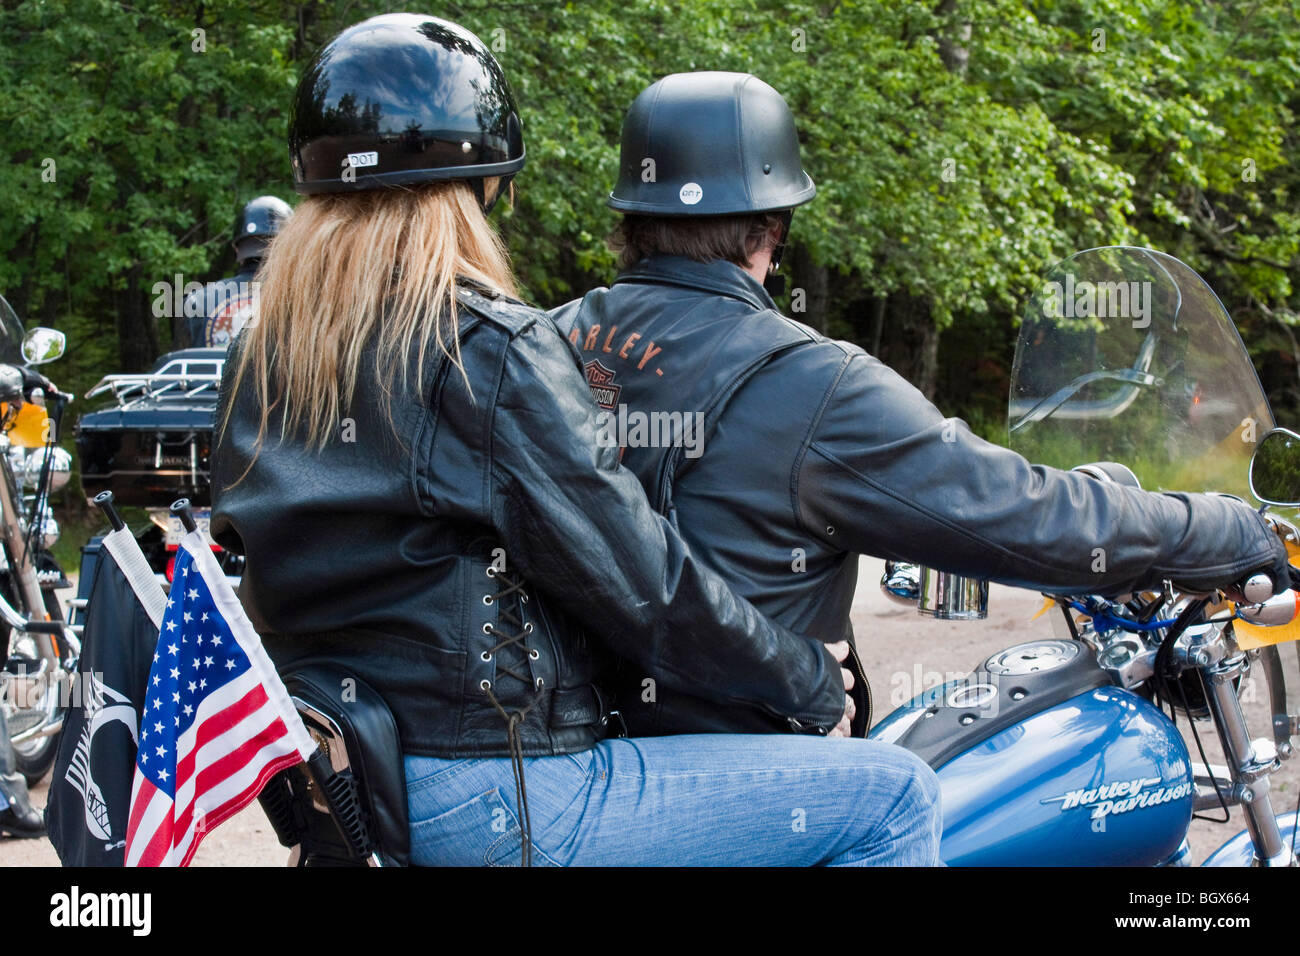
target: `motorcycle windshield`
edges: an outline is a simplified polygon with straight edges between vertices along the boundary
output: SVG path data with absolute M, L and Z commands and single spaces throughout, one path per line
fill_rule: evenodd
M 25 333 L 22 323 L 12 308 L 4 298 L 0 295 L 0 363 L 17 364 L 23 364 L 23 358 L 21 352 L 21 344 Z
M 1258 377 L 1231 318 L 1211 288 L 1193 270 L 1175 258 L 1153 250 L 1133 247 L 1105 247 L 1084 251 L 1058 264 L 1047 274 L 1027 305 L 1016 349 L 1008 408 L 1009 446 L 1032 462 L 1064 468 L 1095 461 L 1117 461 L 1130 467 L 1147 490 L 1229 492 L 1249 500 L 1248 467 L 1257 439 L 1273 426 L 1273 418 Z

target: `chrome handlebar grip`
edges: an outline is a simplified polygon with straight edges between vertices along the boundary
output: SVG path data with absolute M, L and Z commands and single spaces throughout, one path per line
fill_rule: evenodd
M 1272 579 L 1266 574 L 1259 572 L 1250 576 L 1242 586 L 1243 594 L 1248 604 L 1260 604 L 1269 600 L 1274 594 L 1274 585 Z

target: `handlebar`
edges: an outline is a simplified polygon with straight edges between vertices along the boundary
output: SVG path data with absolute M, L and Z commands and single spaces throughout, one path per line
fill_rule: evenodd
M 1294 620 L 1300 612 L 1300 593 L 1288 589 L 1261 602 L 1238 608 L 1237 616 L 1249 623 L 1264 627 L 1282 626 Z
M 0 369 L 11 370 L 13 372 L 6 371 L 7 376 L 16 372 L 21 381 L 21 396 L 24 401 L 35 402 L 38 390 L 45 397 L 55 400 L 61 406 L 66 406 L 75 399 L 73 394 L 59 390 L 52 381 L 32 367 L 11 363 L 0 363 Z M 6 389 L 13 389 L 17 382 L 11 381 L 6 384 Z M 13 393 L 14 398 L 19 397 Z
M 1274 596 L 1274 582 L 1270 576 L 1261 572 L 1255 572 L 1240 585 L 1240 590 L 1248 604 L 1259 604 L 1267 601 Z
M 74 397 L 71 393 L 64 392 L 58 389 L 52 381 L 34 368 L 26 366 L 14 366 L 22 372 L 25 396 L 30 399 L 38 388 L 46 395 L 54 398 L 66 404 L 72 401 Z

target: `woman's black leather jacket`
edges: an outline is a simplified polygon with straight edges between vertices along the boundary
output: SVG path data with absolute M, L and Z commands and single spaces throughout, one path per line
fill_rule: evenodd
M 514 714 L 522 754 L 558 754 L 586 749 L 606 733 L 608 698 L 596 682 L 600 660 L 611 652 L 643 669 L 646 694 L 672 687 L 728 705 L 759 708 L 822 734 L 837 722 L 845 704 L 838 666 L 822 644 L 769 623 L 696 560 L 670 523 L 652 510 L 635 476 L 618 466 L 618 448 L 597 446 L 597 413 L 577 353 L 545 314 L 508 299 L 461 287 L 456 296 L 464 374 L 430 347 L 420 393 L 415 388 L 415 358 L 408 360 L 408 386 L 385 403 L 368 353 L 354 404 L 322 452 L 291 438 L 281 444 L 276 416 L 254 465 L 240 481 L 254 449 L 259 412 L 250 382 L 221 400 L 234 405 L 212 455 L 213 535 L 219 544 L 248 556 L 239 596 L 279 665 L 310 658 L 333 659 L 380 692 L 393 710 L 405 753 L 450 757 L 508 755 L 506 723 Z

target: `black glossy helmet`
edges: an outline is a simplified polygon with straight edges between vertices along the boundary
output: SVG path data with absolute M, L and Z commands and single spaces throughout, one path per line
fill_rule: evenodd
M 454 23 L 421 14 L 389 14 L 372 18 L 344 30 L 314 57 L 299 83 L 289 123 L 289 144 L 296 191 L 306 194 L 373 189 L 455 179 L 469 179 L 483 201 L 483 177 L 504 177 L 498 196 L 510 177 L 522 168 L 525 158 L 521 126 L 510 89 L 497 61 L 478 37 Z
M 668 75 L 651 85 L 637 97 L 626 116 L 622 132 L 619 180 L 607 203 L 623 213 L 658 216 L 708 216 L 766 212 L 789 209 L 812 200 L 817 188 L 801 166 L 798 139 L 793 116 L 781 94 L 754 75 L 725 72 L 699 72 Z
M 287 203 L 275 196 L 259 196 L 245 205 L 235 223 L 232 241 L 239 261 L 261 255 L 266 243 L 280 231 L 282 225 L 292 213 L 292 209 Z

